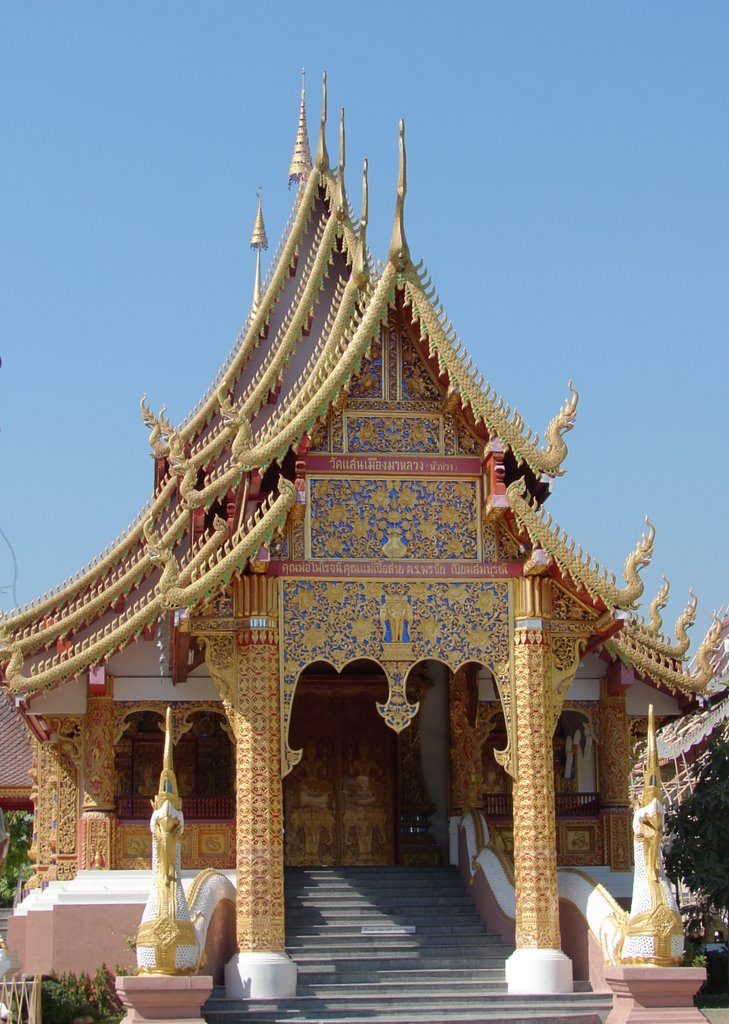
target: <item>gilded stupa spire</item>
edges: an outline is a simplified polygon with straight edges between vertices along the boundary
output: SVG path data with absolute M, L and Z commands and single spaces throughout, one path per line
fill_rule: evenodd
M 366 253 L 366 230 L 368 218 L 368 162 L 365 158 L 363 165 L 362 200 L 359 235 L 353 263 L 353 278 L 357 287 L 361 289 L 367 281 L 369 276 Z
M 305 70 L 302 69 L 301 95 L 299 117 L 291 163 L 289 170 L 289 188 L 294 182 L 298 184 L 307 179 L 312 168 L 312 164 L 306 116 L 305 99 Z
M 256 311 L 260 303 L 261 295 L 261 250 L 268 249 L 268 241 L 262 211 L 262 197 L 261 190 L 258 191 L 258 206 L 257 213 L 250 241 L 250 247 L 256 250 L 256 264 L 254 281 L 253 300 L 253 310 Z
M 394 221 L 388 256 L 389 261 L 400 271 L 404 270 L 410 260 L 410 256 L 404 230 L 404 202 L 407 188 L 406 171 L 405 128 L 404 121 L 402 118 L 399 124 L 399 165 L 397 195 Z
M 315 160 L 316 168 L 322 173 L 328 169 L 329 165 L 329 160 L 326 145 L 325 134 L 327 115 L 327 77 L 325 71 L 322 77 L 322 109 L 318 142 Z
M 338 172 L 334 203 L 335 216 L 340 223 L 347 215 L 347 201 L 344 182 L 345 160 L 345 116 L 344 107 L 341 107 L 340 114 L 339 155 Z

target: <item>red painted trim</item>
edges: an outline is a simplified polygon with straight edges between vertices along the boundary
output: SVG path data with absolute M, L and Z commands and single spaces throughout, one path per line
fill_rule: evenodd
M 307 454 L 306 459 L 307 473 L 340 473 L 348 475 L 352 473 L 395 475 L 409 474 L 426 475 L 432 474 L 461 476 L 465 475 L 478 477 L 482 474 L 481 461 L 478 457 L 466 457 L 375 454 L 353 454 L 343 455 Z

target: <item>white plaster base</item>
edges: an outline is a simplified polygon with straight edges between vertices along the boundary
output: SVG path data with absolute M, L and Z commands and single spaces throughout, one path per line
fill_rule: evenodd
M 297 969 L 295 964 L 286 953 L 248 952 L 236 954 L 225 966 L 225 988 L 227 998 L 240 999 L 271 999 L 295 996 L 296 992 Z
M 506 960 L 505 969 L 507 985 L 509 994 L 556 994 L 573 993 L 573 981 L 572 962 L 560 949 L 522 948 L 517 950 Z

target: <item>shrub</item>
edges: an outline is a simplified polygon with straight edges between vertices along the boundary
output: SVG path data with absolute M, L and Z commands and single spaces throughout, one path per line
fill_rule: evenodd
M 77 975 L 70 973 L 60 975 L 52 974 L 43 978 L 41 991 L 43 1024 L 69 1024 L 78 1018 L 89 1018 L 94 1021 L 119 1021 L 123 1015 L 123 1009 L 114 987 L 114 975 L 104 963 L 93 976 L 86 974 Z

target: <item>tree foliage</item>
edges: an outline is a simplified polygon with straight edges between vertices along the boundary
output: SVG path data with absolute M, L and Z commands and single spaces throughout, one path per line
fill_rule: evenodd
M 27 871 L 29 865 L 28 852 L 32 835 L 32 816 L 28 811 L 5 811 L 6 828 L 10 836 L 10 846 L 3 872 L 0 876 L 0 906 L 8 906 L 12 905 L 18 878 Z
M 723 739 L 712 741 L 708 752 L 696 774 L 693 789 L 676 808 L 667 811 L 665 823 L 666 846 L 665 859 L 667 874 L 674 880 L 681 879 L 694 894 L 698 904 L 705 913 L 715 912 L 726 918 L 729 908 L 729 742 Z

